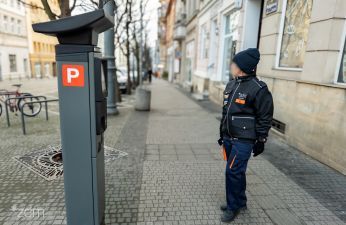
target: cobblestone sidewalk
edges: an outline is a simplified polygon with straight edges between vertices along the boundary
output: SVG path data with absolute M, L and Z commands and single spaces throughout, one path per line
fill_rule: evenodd
M 221 224 L 219 220 L 221 213 L 218 206 L 224 202 L 224 163 L 220 157 L 218 147 L 215 143 L 217 136 L 219 122 L 215 117 L 215 113 L 203 109 L 195 102 L 167 83 L 161 81 L 157 81 L 152 87 L 152 111 L 149 116 L 147 143 L 143 172 L 138 218 L 139 224 Z M 289 177 L 262 156 L 250 160 L 248 171 L 248 210 L 239 215 L 233 224 L 344 224 L 344 222 Z M 272 136 L 267 150 L 274 151 L 278 141 Z
M 155 79 L 152 85 L 152 112 L 136 112 L 131 105 L 133 101 L 129 100 L 121 110 L 119 116 L 109 118 L 105 141 L 107 146 L 129 153 L 126 157 L 106 163 L 106 225 L 116 224 L 127 225 L 134 224 L 143 225 L 176 224 L 221 224 L 219 220 L 221 213 L 218 206 L 224 201 L 224 163 L 221 159 L 218 147 L 215 142 L 217 138 L 219 122 L 216 118 L 217 113 L 210 108 L 205 110 L 206 103 L 201 104 L 193 100 L 169 83 Z M 346 177 L 341 175 L 300 153 L 291 149 L 272 135 L 269 141 L 265 154 L 250 160 L 247 178 L 248 210 L 241 213 L 233 224 L 341 224 L 345 224 Z M 28 120 L 28 135 L 22 136 L 19 119 L 13 115 L 11 128 L 7 129 L 4 117 L 0 117 L 0 151 L 3 157 L 0 157 L 0 224 L 8 225 L 27 224 L 66 224 L 63 184 L 63 177 L 53 181 L 47 181 L 38 176 L 12 158 L 22 155 L 52 144 L 59 144 L 59 119 L 58 114 L 52 114 L 48 123 L 41 117 Z M 44 210 L 44 217 L 18 217 L 21 209 Z M 50 89 L 38 89 L 40 93 L 50 92 L 55 95 L 54 80 L 42 82 Z M 30 83 L 29 88 L 36 91 L 35 84 Z M 58 113 L 58 106 L 54 105 L 51 109 Z

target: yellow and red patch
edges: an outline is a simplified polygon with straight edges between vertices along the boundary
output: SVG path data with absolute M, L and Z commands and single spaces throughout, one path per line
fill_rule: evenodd
M 241 99 L 237 98 L 235 101 L 236 103 L 241 104 L 245 104 L 245 99 Z

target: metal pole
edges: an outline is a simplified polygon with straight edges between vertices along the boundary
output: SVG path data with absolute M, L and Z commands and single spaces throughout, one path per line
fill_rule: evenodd
M 119 113 L 117 109 L 115 96 L 117 92 L 115 82 L 116 71 L 115 70 L 115 58 L 114 53 L 115 49 L 114 40 L 114 28 L 112 28 L 104 32 L 104 55 L 107 60 L 107 66 L 108 86 L 107 109 L 107 114 L 111 115 L 115 115 Z M 103 7 L 105 12 L 112 16 L 114 19 L 115 4 L 114 0 L 104 0 L 104 5 Z
M 45 106 L 46 118 L 47 122 L 49 120 L 48 113 L 48 104 L 46 100 L 45 102 Z
M 5 100 L 5 106 L 6 116 L 7 122 L 7 126 L 10 127 L 10 122 L 8 109 L 9 105 L 8 107 L 7 103 L 8 105 L 7 100 Z
M 139 75 L 139 83 L 140 87 L 142 85 L 142 81 L 143 65 L 143 48 L 142 50 L 143 42 L 143 0 L 141 0 L 140 3 L 140 17 L 141 15 L 140 24 L 140 41 L 139 58 L 139 64 L 140 62 L 139 70 L 140 74 Z
M 21 112 L 21 116 L 22 128 L 23 134 L 26 135 L 26 131 L 25 124 L 24 114 L 22 113 Z

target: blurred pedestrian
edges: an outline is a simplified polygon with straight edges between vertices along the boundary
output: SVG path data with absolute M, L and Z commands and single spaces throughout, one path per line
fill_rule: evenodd
M 260 59 L 260 52 L 255 48 L 250 48 L 235 55 L 230 66 L 231 74 L 235 77 L 227 85 L 224 92 L 224 96 L 222 118 L 220 125 L 220 138 L 218 141 L 219 145 L 223 147 L 225 157 L 227 161 L 225 174 L 226 178 L 226 203 L 220 207 L 224 212 L 221 218 L 221 222 L 232 222 L 239 212 L 239 211 L 247 208 L 247 200 L 245 192 L 246 188 L 246 174 L 247 164 L 251 154 L 255 157 L 264 151 L 264 146 L 267 140 L 268 133 L 271 126 L 273 114 L 273 103 L 272 96 L 265 83 L 256 77 L 255 69 Z
M 147 73 L 148 75 L 149 83 L 153 82 L 152 81 L 152 78 L 153 72 L 151 68 L 150 67 Z

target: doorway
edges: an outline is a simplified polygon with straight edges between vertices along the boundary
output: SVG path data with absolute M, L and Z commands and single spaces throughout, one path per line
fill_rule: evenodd
M 262 15 L 264 4 L 264 0 L 246 0 L 245 3 L 244 26 L 243 24 L 243 28 L 244 27 L 242 38 L 243 36 L 243 40 L 242 44 L 241 49 L 244 50 L 248 48 L 258 48 L 259 44 L 260 34 Z

